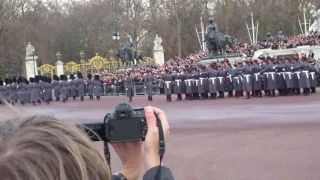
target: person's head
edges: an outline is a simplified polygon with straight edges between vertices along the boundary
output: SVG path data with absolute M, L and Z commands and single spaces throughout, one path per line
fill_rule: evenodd
M 214 17 L 210 17 L 209 20 L 209 22 L 210 24 L 214 22 Z
M 58 180 L 66 180 L 70 179 L 79 180 L 110 180 L 111 178 L 109 167 L 104 159 L 86 134 L 78 128 L 75 124 L 65 121 L 46 116 L 31 116 L 33 117 L 18 118 L 0 121 L 0 169 L 1 179 L 8 180 L 30 180 L 35 179 Z M 15 113 L 3 108 L 1 111 L 9 111 L 1 113 L 10 114 Z

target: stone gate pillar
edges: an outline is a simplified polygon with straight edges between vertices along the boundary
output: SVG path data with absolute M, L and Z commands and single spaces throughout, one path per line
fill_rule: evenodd
M 58 52 L 56 55 L 57 59 L 56 66 L 56 75 L 59 76 L 64 74 L 63 63 L 61 60 L 61 54 Z
M 162 45 L 161 46 L 162 40 L 162 38 L 158 36 L 158 35 L 157 33 L 155 38 L 154 41 L 153 55 L 156 63 L 162 65 L 163 65 L 165 61 L 164 56 L 164 49 Z
M 38 76 L 37 63 L 38 56 L 36 56 L 35 51 L 34 45 L 33 47 L 30 42 L 29 42 L 27 46 L 26 47 L 26 55 L 25 59 L 26 63 L 25 65 L 26 71 L 26 78 L 29 79 L 31 77 L 35 77 L 37 74 Z

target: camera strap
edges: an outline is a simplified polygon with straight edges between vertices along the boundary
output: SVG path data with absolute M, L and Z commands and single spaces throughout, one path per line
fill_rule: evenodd
M 163 128 L 160 120 L 158 116 L 155 113 L 156 120 L 157 118 L 157 122 L 159 133 L 159 152 L 160 162 L 158 170 L 156 174 L 156 180 L 160 180 L 161 178 L 161 167 L 162 161 L 165 151 L 165 142 Z

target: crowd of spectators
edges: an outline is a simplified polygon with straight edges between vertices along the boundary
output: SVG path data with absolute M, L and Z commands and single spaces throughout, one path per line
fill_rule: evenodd
M 142 63 L 133 67 L 134 68 L 118 70 L 117 72 L 112 72 L 104 71 L 100 73 L 101 79 L 107 86 L 118 85 L 122 85 L 126 76 L 128 71 L 132 73 L 136 82 L 143 82 L 143 77 L 147 70 L 151 70 L 153 74 L 157 75 L 161 73 L 165 68 L 171 70 L 171 71 L 175 70 L 179 71 L 194 65 L 204 57 L 208 55 L 208 51 L 198 51 L 185 57 L 178 57 L 170 59 L 163 64 L 165 65 L 161 65 L 154 63 Z M 320 34 L 312 32 L 310 32 L 309 35 L 287 36 L 286 35 L 282 41 L 276 41 L 276 37 L 274 37 L 274 41 L 266 41 L 254 43 L 245 43 L 237 42 L 234 47 L 235 51 L 228 47 L 227 46 L 226 54 L 236 54 L 241 56 L 252 57 L 254 54 L 254 52 L 260 49 L 270 48 L 275 49 L 283 49 L 294 48 L 298 46 L 313 45 L 320 45 Z

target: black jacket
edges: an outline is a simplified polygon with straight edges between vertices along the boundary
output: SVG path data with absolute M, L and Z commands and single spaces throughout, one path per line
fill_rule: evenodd
M 173 175 L 170 169 L 166 167 L 163 167 L 162 165 L 161 170 L 161 176 L 160 180 L 174 180 Z M 156 174 L 158 170 L 158 167 L 155 167 L 151 169 L 146 172 L 143 177 L 143 180 L 155 180 Z M 120 178 L 114 175 L 113 177 L 112 175 L 112 180 L 121 180 Z

